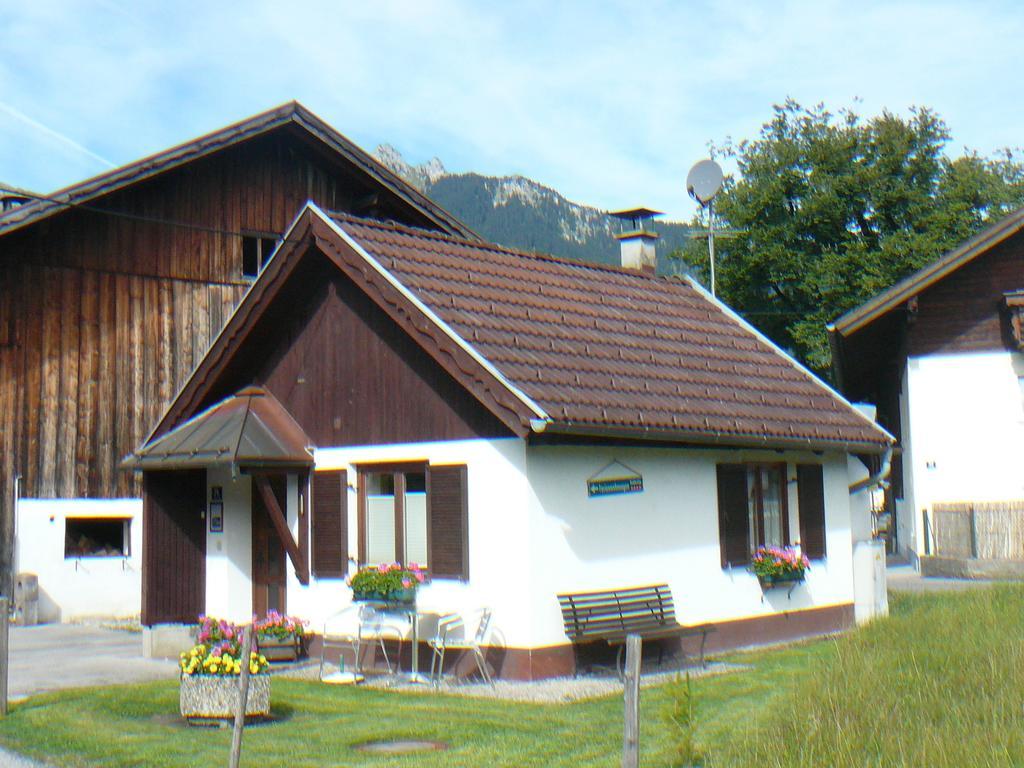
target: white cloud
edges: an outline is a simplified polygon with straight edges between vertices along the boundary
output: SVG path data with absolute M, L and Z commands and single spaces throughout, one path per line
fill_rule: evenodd
M 694 2 L 477 4 L 468 0 L 286 3 L 263 0 L 228 7 L 201 2 L 146 4 L 110 2 L 85 9 L 71 0 L 47 0 L 0 11 L 0 96 L 4 102 L 101 155 L 123 163 L 296 97 L 367 149 L 387 140 L 418 161 L 438 154 L 451 169 L 529 175 L 578 200 L 605 207 L 645 204 L 684 218 L 694 209 L 682 188 L 686 172 L 712 139 L 751 137 L 785 96 L 838 109 L 861 97 L 864 114 L 918 104 L 935 107 L 950 123 L 957 141 L 985 151 L 1018 142 L 1022 114 L 1016 50 L 1024 22 L 1024 9 L 1001 3 Z M 80 179 L 83 163 L 0 114 L 0 180 L 45 189 Z

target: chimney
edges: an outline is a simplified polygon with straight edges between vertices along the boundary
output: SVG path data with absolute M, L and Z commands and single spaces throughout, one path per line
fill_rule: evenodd
M 658 235 L 650 229 L 650 224 L 655 216 L 663 215 L 659 212 L 644 208 L 638 208 L 608 213 L 621 221 L 621 231 L 613 236 L 620 242 L 622 267 L 654 275 L 656 265 L 656 250 L 655 246 Z

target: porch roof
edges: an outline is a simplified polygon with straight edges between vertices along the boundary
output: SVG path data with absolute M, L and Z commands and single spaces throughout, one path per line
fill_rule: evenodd
M 275 397 L 263 388 L 254 386 L 245 388 L 205 410 L 175 429 L 145 444 L 122 462 L 125 468 L 140 470 L 178 469 L 215 466 L 242 466 L 255 468 L 309 466 L 313 464 L 311 442 L 302 429 Z

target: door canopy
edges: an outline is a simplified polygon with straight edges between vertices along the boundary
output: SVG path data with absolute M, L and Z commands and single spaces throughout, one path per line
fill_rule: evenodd
M 151 439 L 123 462 L 125 468 L 139 470 L 160 470 L 223 466 L 230 466 L 235 469 L 262 470 L 312 467 L 313 463 L 311 442 L 302 429 L 275 397 L 263 388 L 252 385 L 221 401 L 169 432 Z

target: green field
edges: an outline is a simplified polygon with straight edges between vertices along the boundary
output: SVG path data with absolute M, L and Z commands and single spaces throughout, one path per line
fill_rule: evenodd
M 891 618 L 841 638 L 739 656 L 751 669 L 695 682 L 699 703 L 697 737 L 709 766 L 1024 766 L 1024 588 L 1004 586 L 958 593 L 893 597 Z M 619 760 L 623 709 L 619 698 L 562 705 L 528 705 L 423 693 L 387 692 L 274 679 L 273 708 L 280 721 L 246 729 L 242 765 L 283 766 L 616 766 Z M 227 764 L 230 730 L 188 729 L 175 723 L 178 690 L 175 681 L 44 695 L 15 706 L 0 726 L 0 742 L 19 751 L 67 766 L 190 766 Z M 662 689 L 645 689 L 642 696 L 642 766 L 669 766 L 670 748 L 661 716 L 668 697 Z M 452 744 L 447 752 L 400 757 L 373 756 L 353 751 L 353 744 L 393 737 L 442 740 Z

